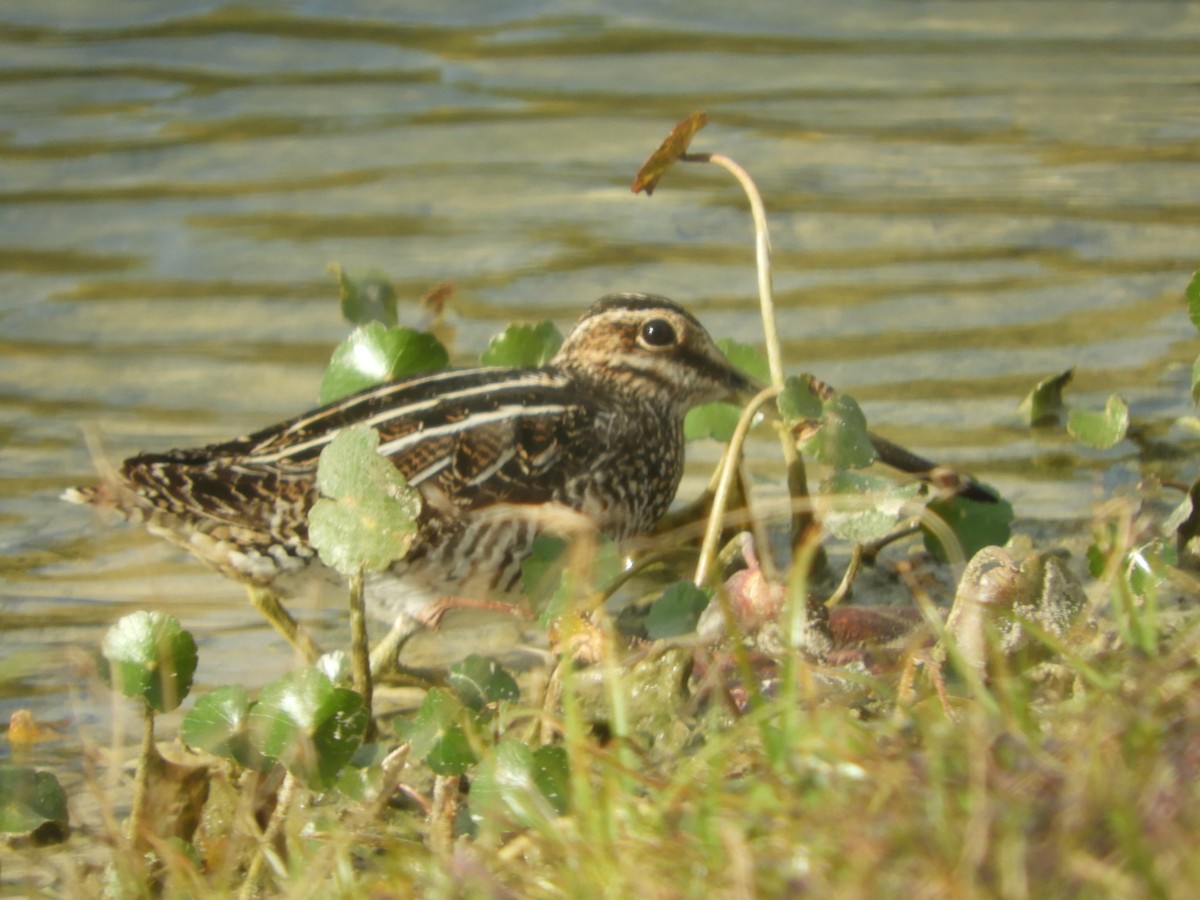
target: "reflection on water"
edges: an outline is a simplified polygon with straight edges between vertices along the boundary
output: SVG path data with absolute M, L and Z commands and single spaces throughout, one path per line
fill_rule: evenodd
M 499 11 L 484 2 L 383 14 L 373 3 L 308 3 L 304 14 L 196 2 L 108 7 L 67 1 L 6 10 L 0 30 L 0 349 L 0 530 L 4 655 L 0 714 L 24 705 L 71 732 L 84 715 L 67 690 L 87 683 L 64 666 L 72 647 L 91 648 L 118 614 L 147 605 L 172 609 L 201 639 L 201 681 L 263 683 L 290 663 L 284 648 L 244 604 L 239 590 L 131 529 L 110 529 L 54 498 L 64 487 L 92 479 L 95 466 L 140 449 L 192 445 L 239 434 L 311 406 L 328 351 L 344 332 L 326 263 L 388 272 L 404 299 L 450 279 L 460 359 L 465 362 L 508 320 L 551 317 L 565 328 L 597 294 L 620 288 L 661 292 L 687 303 L 717 334 L 757 341 L 751 229 L 738 188 L 718 171 L 674 171 L 651 200 L 627 191 L 634 170 L 677 118 L 700 106 L 714 119 L 696 146 L 733 154 L 759 178 L 771 216 L 789 365 L 854 392 L 878 430 L 937 457 L 966 465 L 1001 488 L 1025 520 L 1082 518 L 1105 486 L 1067 442 L 1038 443 L 1019 427 L 1014 405 L 1041 376 L 1076 366 L 1075 399 L 1098 406 L 1116 389 L 1158 433 L 1187 408 L 1187 369 L 1198 348 L 1179 299 L 1200 242 L 1200 123 L 1194 99 L 1194 52 L 1200 19 L 1187 4 L 1072 4 L 811 4 L 768 11 L 701 2 L 681 22 L 666 4 L 619 4 L 605 15 Z M 1131 443 L 1103 455 L 1138 475 Z M 313 627 L 339 633 L 339 615 L 313 608 Z M 89 455 L 82 429 L 98 437 Z

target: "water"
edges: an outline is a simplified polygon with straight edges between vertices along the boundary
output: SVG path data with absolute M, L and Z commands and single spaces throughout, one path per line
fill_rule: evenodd
M 391 4 L 324 2 L 250 7 L 188 1 L 0 5 L 0 515 L 0 716 L 24 706 L 65 734 L 34 760 L 70 772 L 80 738 L 105 729 L 112 710 L 92 693 L 87 661 L 110 622 L 134 608 L 170 608 L 200 639 L 200 682 L 261 684 L 291 664 L 282 644 L 254 618 L 237 588 L 136 530 L 108 527 L 55 499 L 65 487 L 94 480 L 96 465 L 140 450 L 195 445 L 243 433 L 312 406 L 328 352 L 345 333 L 327 263 L 388 272 L 406 301 L 450 280 L 458 362 L 467 362 L 509 320 L 551 318 L 564 328 L 600 293 L 624 288 L 660 292 L 684 302 L 717 334 L 758 341 L 752 238 L 743 196 L 723 172 L 695 167 L 670 173 L 653 198 L 629 194 L 633 172 L 679 117 L 703 107 L 713 119 L 694 147 L 731 154 L 758 178 L 771 216 L 781 324 L 790 371 L 810 371 L 857 396 L 877 431 L 990 480 L 1012 500 L 1024 528 L 1078 520 L 1116 482 L 1142 473 L 1133 441 L 1102 454 L 1028 436 L 1014 407 L 1039 378 L 1075 366 L 1072 400 L 1097 407 L 1118 390 L 1151 436 L 1195 452 L 1195 437 L 1171 422 L 1189 411 L 1187 372 L 1200 347 L 1180 300 L 1200 246 L 1200 118 L 1196 91 L 1200 6 L 1183 3 L 894 3 L 722 4 L 617 3 L 598 13 L 587 4 Z M 315 629 L 337 628 L 337 614 L 307 611 Z

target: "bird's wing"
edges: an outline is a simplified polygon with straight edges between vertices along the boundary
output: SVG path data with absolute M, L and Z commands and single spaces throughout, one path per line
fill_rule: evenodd
M 284 536 L 303 536 L 305 515 L 316 496 L 315 475 L 318 456 L 341 429 L 360 424 L 375 428 L 380 433 L 380 450 L 414 486 L 435 491 L 459 508 L 473 508 L 500 502 L 537 502 L 555 498 L 566 476 L 563 465 L 577 460 L 569 449 L 598 413 L 580 398 L 571 381 L 551 370 L 482 369 L 448 370 L 374 387 L 248 436 L 202 448 L 136 456 L 123 463 L 122 475 L 144 505 L 189 518 L 210 520 Z

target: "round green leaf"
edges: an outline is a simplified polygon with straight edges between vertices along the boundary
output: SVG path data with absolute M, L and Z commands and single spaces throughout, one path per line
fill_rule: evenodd
M 696 406 L 687 412 L 684 423 L 685 440 L 691 441 L 711 438 L 726 443 L 732 438 L 741 414 L 741 408 L 734 404 L 722 401 L 717 401 Z
M 450 668 L 447 681 L 450 687 L 465 706 L 477 712 L 490 704 L 502 701 L 517 701 L 520 695 L 519 688 L 513 676 L 494 660 L 473 654 Z
M 544 365 L 556 354 L 563 341 L 563 337 L 551 321 L 543 321 L 536 324 L 510 324 L 503 333 L 493 338 L 481 356 L 481 364 L 488 366 L 504 366 L 522 368 L 532 368 Z
M 372 270 L 359 277 L 354 277 L 334 263 L 328 268 L 338 277 L 342 315 L 352 324 L 361 325 L 376 321 L 390 327 L 397 324 L 397 304 L 395 292 L 386 275 L 378 271 Z
M 871 442 L 865 417 L 856 401 L 848 395 L 839 393 L 834 395 L 824 402 L 819 426 L 813 434 L 800 442 L 801 448 L 812 454 L 815 459 L 839 469 L 860 468 L 871 464 L 876 459 L 876 452 Z
M 1095 411 L 1076 408 L 1071 408 L 1067 422 L 1067 430 L 1070 435 L 1085 444 L 1098 449 L 1109 449 L 1123 439 L 1127 431 L 1129 419 L 1128 407 L 1119 395 L 1110 395 L 1103 411 Z
M 822 484 L 821 493 L 826 496 L 827 508 L 822 517 L 822 523 L 837 537 L 859 543 L 864 543 L 884 536 L 896 526 L 905 504 L 919 493 L 920 487 L 918 483 L 897 484 L 883 477 L 855 472 L 842 471 L 834 474 Z M 841 505 L 836 501 L 836 495 L 846 495 L 851 498 L 870 497 L 870 503 L 865 506 L 853 500 Z
M 293 775 L 314 789 L 326 789 L 335 782 L 338 772 L 351 758 L 361 742 L 366 730 L 369 717 L 361 696 L 349 689 L 336 687 L 325 675 L 312 668 L 305 668 L 266 685 L 249 715 L 249 731 L 252 744 L 262 756 L 281 762 Z
M 961 546 L 964 557 L 969 559 L 986 546 L 1004 546 L 1011 536 L 1011 525 L 1014 516 L 1011 504 L 1003 499 L 991 503 L 977 502 L 961 497 L 955 497 L 947 501 L 932 501 L 927 506 L 928 510 L 942 518 L 955 534 Z M 946 550 L 933 532 L 922 526 L 925 548 L 938 559 L 944 562 L 947 558 Z
M 536 749 L 533 754 L 534 778 L 541 792 L 559 814 L 564 814 L 570 809 L 570 772 L 568 756 L 564 747 L 557 745 L 545 745 Z
M 472 780 L 470 797 L 472 817 L 478 822 L 500 820 L 505 824 L 512 822 L 524 828 L 544 824 L 556 816 L 557 811 L 539 789 L 535 776 L 535 765 L 533 753 L 527 745 L 515 740 L 507 740 L 499 743 L 482 763 L 478 773 Z
M 328 403 L 370 387 L 408 374 L 445 368 L 449 361 L 448 352 L 434 335 L 402 327 L 388 328 L 378 322 L 371 322 L 357 328 L 335 349 L 322 381 L 319 393 L 320 402 Z
M 408 486 L 404 478 L 391 462 L 378 454 L 379 434 L 368 426 L 358 426 L 341 431 L 320 455 L 316 483 L 323 494 L 334 499 L 319 499 L 309 512 L 309 538 L 325 564 L 347 575 L 362 571 L 380 571 L 405 555 L 416 535 L 416 519 L 420 512 L 420 495 Z
M 461 702 L 451 692 L 435 687 L 427 692 L 415 719 L 405 731 L 411 746 L 412 757 L 424 760 L 436 774 L 461 774 L 477 761 L 461 724 L 467 720 L 468 712 Z
M 819 418 L 823 410 L 823 402 L 818 393 L 814 390 L 809 376 L 793 376 L 786 379 L 783 390 L 778 397 L 776 402 L 781 416 L 789 425 L 806 420 L 814 420 Z
M 1066 411 L 1063 401 L 1063 391 L 1073 377 L 1073 369 L 1069 369 L 1062 373 L 1042 380 L 1033 389 L 1020 404 L 1019 409 L 1030 426 L 1040 426 L 1059 422 Z
M 1200 271 L 1193 274 L 1185 290 L 1185 296 L 1187 301 L 1189 318 L 1196 328 L 1200 330 Z
M 462 726 L 456 725 L 446 730 L 425 757 L 425 762 L 433 773 L 440 775 L 461 775 L 477 762 L 470 743 Z
M 668 586 L 661 596 L 652 603 L 647 616 L 645 625 L 648 637 L 653 640 L 672 637 L 693 632 L 702 613 L 710 601 L 710 595 L 688 581 L 679 581 Z
M 1194 404 L 1200 404 L 1200 357 L 1197 357 L 1193 365 L 1191 379 L 1191 394 Z
M 64 832 L 68 822 L 67 798 L 63 789 L 53 774 L 18 765 L 0 764 L 0 833 L 24 835 L 49 825 L 56 826 Z
M 263 769 L 266 762 L 254 749 L 249 740 L 248 722 L 251 706 L 246 690 L 240 686 L 225 686 L 199 697 L 184 719 L 179 732 L 184 744 L 195 749 L 230 759 L 247 768 Z
M 121 618 L 106 634 L 102 643 L 102 654 L 108 660 L 111 682 L 116 690 L 128 697 L 142 699 L 154 709 L 165 712 L 175 709 L 188 694 L 197 663 L 196 645 L 190 633 L 182 629 L 176 617 L 160 612 L 137 612 Z
M 768 382 L 770 378 L 769 362 L 761 350 L 753 345 L 737 341 L 731 338 L 721 338 L 716 340 L 716 344 L 732 365 L 752 378 L 762 382 Z

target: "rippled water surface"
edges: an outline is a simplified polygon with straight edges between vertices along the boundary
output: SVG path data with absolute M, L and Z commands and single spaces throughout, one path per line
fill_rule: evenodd
M 251 6 L 179 0 L 112 4 L 58 2 L 0 5 L 0 638 L 0 715 L 24 705 L 71 737 L 43 752 L 71 756 L 78 732 L 109 716 L 73 696 L 87 681 L 66 663 L 126 610 L 151 606 L 173 609 L 201 640 L 201 683 L 263 683 L 290 663 L 282 644 L 255 619 L 238 588 L 134 529 L 109 527 L 55 498 L 65 487 L 93 480 L 98 460 L 228 438 L 311 407 L 330 348 L 345 334 L 327 264 L 386 271 L 408 301 L 449 280 L 459 361 L 468 362 L 507 321 L 552 318 L 564 329 L 599 294 L 620 288 L 662 292 L 687 304 L 716 334 L 759 341 L 750 225 L 740 190 L 723 172 L 695 168 L 671 173 L 652 199 L 629 193 L 633 171 L 679 117 L 703 107 L 713 119 L 694 147 L 733 155 L 758 178 L 770 213 L 781 324 L 791 371 L 812 371 L 858 397 L 877 431 L 985 477 L 1011 498 L 1021 523 L 1078 519 L 1114 484 L 1100 479 L 1113 460 L 1131 481 L 1140 474 L 1134 440 L 1103 454 L 1081 454 L 1067 441 L 1031 439 L 1014 407 L 1040 377 L 1075 366 L 1074 401 L 1100 406 L 1112 390 L 1130 401 L 1143 446 L 1195 447 L 1171 421 L 1188 410 L 1187 375 L 1199 347 L 1180 300 L 1200 247 L 1200 7 L 1186 3 L 811 3 L 801 4 L 657 3 L 431 3 L 313 2 Z M 335 614 L 312 611 L 314 627 L 331 627 Z

